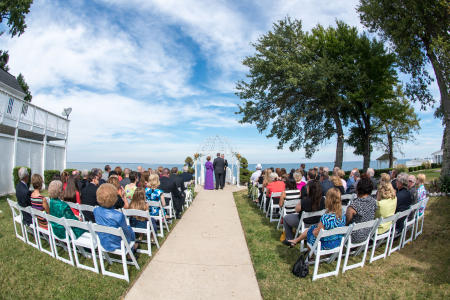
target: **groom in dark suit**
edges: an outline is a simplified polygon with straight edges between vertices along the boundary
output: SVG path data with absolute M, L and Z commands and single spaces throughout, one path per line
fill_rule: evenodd
M 216 191 L 219 187 L 222 189 L 224 188 L 224 179 L 225 173 L 224 175 L 225 169 L 225 163 L 224 159 L 220 157 L 220 153 L 217 153 L 217 157 L 215 158 L 213 163 L 215 178 L 215 187 Z

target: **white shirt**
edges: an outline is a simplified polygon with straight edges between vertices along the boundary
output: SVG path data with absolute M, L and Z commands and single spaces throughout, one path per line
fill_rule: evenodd
M 261 176 L 262 172 L 261 170 L 256 170 L 251 176 L 250 180 L 254 185 L 257 182 L 259 177 Z

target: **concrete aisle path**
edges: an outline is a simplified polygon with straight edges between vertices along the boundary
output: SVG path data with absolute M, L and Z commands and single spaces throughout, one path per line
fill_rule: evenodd
M 233 186 L 227 186 L 224 190 L 200 191 L 192 205 L 184 215 L 153 259 L 127 294 L 125 299 L 249 299 L 261 299 L 261 296 L 238 214 L 233 197 L 232 192 L 238 189 Z

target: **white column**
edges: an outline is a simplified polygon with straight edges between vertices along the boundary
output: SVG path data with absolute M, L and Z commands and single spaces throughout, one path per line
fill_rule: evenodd
M 198 181 L 197 165 L 198 161 L 197 158 L 195 158 L 194 163 L 194 184 L 195 186 L 199 183 L 198 182 L 197 179 Z
M 65 136 L 65 140 L 64 155 L 63 170 L 67 168 L 66 164 L 67 160 L 67 147 L 68 141 L 69 125 L 70 123 L 68 119 L 65 121 L 67 125 L 66 133 Z
M 237 184 L 238 188 L 240 184 L 240 163 L 238 159 L 237 161 Z
M 17 114 L 17 119 L 15 128 L 14 143 L 13 151 L 12 162 L 13 170 L 16 166 L 16 157 L 17 151 L 18 133 L 18 128 L 20 119 L 20 115 L 23 107 L 23 102 L 21 101 L 19 102 L 20 108 L 18 116 Z M 18 100 L 14 99 L 14 102 L 17 103 L 17 101 Z M 14 111 L 14 108 L 12 108 L 12 111 Z
M 205 167 L 203 162 L 201 159 L 201 175 L 200 179 L 201 185 L 204 185 L 205 181 L 204 183 L 205 179 L 204 181 L 205 177 Z

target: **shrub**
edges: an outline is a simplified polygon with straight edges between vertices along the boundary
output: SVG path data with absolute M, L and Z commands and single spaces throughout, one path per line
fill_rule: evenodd
M 60 171 L 58 170 L 45 170 L 44 173 L 44 181 L 46 186 L 50 185 L 49 184 L 52 180 L 55 175 L 59 175 L 60 173 Z
M 401 172 L 407 173 L 408 171 L 408 167 L 406 165 L 402 164 L 398 164 L 395 168 L 398 172 L 399 173 L 403 173 Z
M 250 172 L 247 168 L 248 166 L 248 162 L 246 158 L 241 156 L 239 159 L 240 165 L 240 175 L 239 173 L 240 179 L 240 183 L 243 184 L 247 184 L 249 181 L 251 176 Z
M 188 168 L 188 173 L 193 174 L 195 173 L 195 169 L 191 167 Z
M 382 173 L 386 173 L 389 174 L 391 170 L 392 171 L 393 169 L 391 168 L 386 168 L 382 169 L 376 169 L 375 172 L 375 177 L 377 177 L 377 178 L 381 176 Z
M 442 166 L 442 164 L 435 163 L 431 163 L 431 168 L 435 169 L 436 168 L 441 168 Z
M 72 175 L 72 172 L 78 169 L 67 168 L 69 169 L 64 169 L 64 171 L 68 173 L 70 175 Z
M 17 186 L 17 185 L 19 181 L 18 170 L 23 166 L 16 166 L 13 170 L 13 179 L 14 187 Z M 31 179 L 31 169 L 28 167 L 26 167 L 28 171 L 28 173 L 30 176 Z
M 421 166 L 424 168 L 422 169 L 430 169 L 431 167 L 431 163 L 428 161 L 424 162 L 423 162 Z

